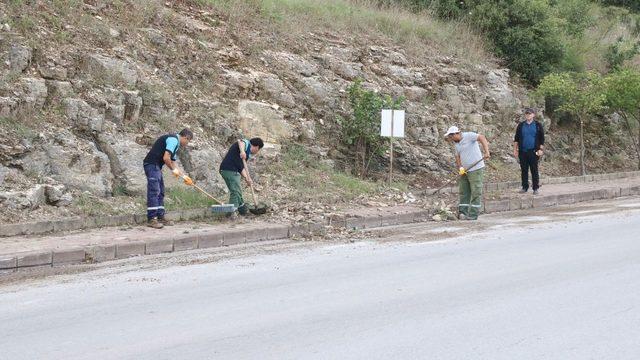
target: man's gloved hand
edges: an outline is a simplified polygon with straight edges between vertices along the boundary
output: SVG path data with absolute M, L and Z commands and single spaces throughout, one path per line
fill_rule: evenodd
M 464 167 L 460 167 L 459 170 L 459 174 L 460 176 L 464 176 L 467 172 L 465 168 Z
M 179 178 L 181 174 L 179 169 L 178 168 L 174 168 L 172 171 L 172 173 L 175 177 Z
M 184 174 L 183 179 L 185 184 L 189 186 L 193 185 L 194 183 L 193 181 L 189 176 L 185 175 Z

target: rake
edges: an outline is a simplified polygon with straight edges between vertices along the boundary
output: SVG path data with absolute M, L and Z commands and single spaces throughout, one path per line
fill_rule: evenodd
M 446 187 L 450 186 L 452 182 L 458 179 L 459 175 L 458 174 L 455 178 L 447 180 L 444 185 L 443 185 L 437 189 L 432 193 L 426 196 L 427 197 L 429 197 L 437 194 L 441 191 Z M 469 169 L 473 168 L 474 167 L 482 161 L 484 160 L 488 162 L 488 159 L 485 159 L 483 156 L 483 158 L 477 161 L 470 166 L 469 165 Z

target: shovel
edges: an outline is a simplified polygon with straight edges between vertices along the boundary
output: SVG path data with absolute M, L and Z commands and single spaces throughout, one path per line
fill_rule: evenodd
M 249 210 L 252 214 L 257 215 L 261 215 L 266 213 L 268 208 L 269 207 L 265 204 L 261 204 L 259 205 L 257 201 L 254 189 L 253 184 L 250 184 L 251 191 L 254 204 L 252 207 L 249 207 Z M 249 173 L 249 169 L 247 163 L 245 159 L 243 159 L 243 162 L 244 166 L 247 170 Z

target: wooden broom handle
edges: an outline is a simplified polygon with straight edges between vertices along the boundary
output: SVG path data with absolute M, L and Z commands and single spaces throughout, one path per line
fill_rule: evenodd
M 203 189 L 198 186 L 195 184 L 191 185 L 196 188 L 198 190 L 212 199 L 216 202 L 221 205 L 223 205 L 223 203 L 214 197 Z

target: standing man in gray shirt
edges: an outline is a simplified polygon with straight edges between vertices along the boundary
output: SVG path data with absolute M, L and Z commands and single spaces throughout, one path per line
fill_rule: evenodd
M 451 126 L 445 134 L 445 140 L 455 143 L 456 155 L 456 163 L 459 168 L 459 216 L 461 220 L 477 220 L 482 204 L 482 196 L 484 169 L 485 165 L 484 161 L 490 158 L 489 144 L 485 136 L 474 132 L 466 132 L 462 133 L 456 126 Z

